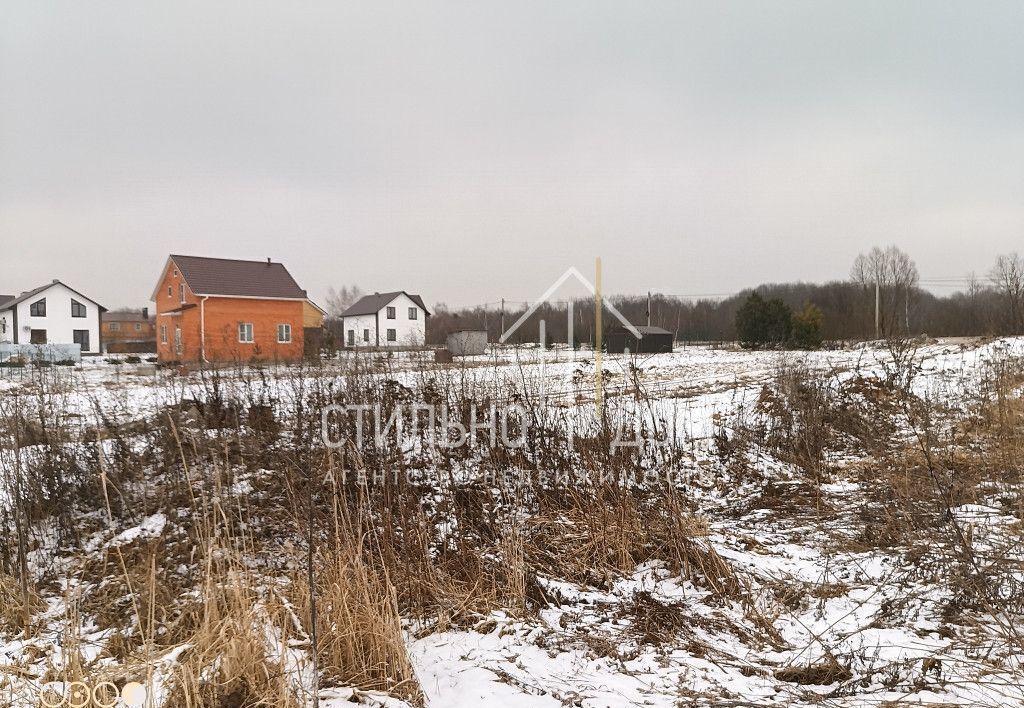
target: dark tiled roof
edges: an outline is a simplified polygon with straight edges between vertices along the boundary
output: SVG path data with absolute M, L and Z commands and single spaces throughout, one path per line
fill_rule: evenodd
M 348 308 L 342 313 L 342 317 L 372 314 L 376 313 L 389 304 L 398 296 L 404 294 L 412 300 L 429 315 L 430 314 L 419 295 L 410 294 L 403 291 L 396 291 L 385 293 L 375 293 L 371 295 L 366 295 Z
M 11 295 L 0 295 L 0 307 L 8 301 L 13 299 L 17 296 Z
M 300 288 L 283 264 L 269 261 L 251 261 L 176 255 L 170 255 L 192 292 L 198 295 L 211 295 L 281 299 L 306 299 L 306 291 Z
M 127 312 L 121 311 L 119 312 L 108 312 L 104 313 L 102 319 L 106 322 L 142 322 L 153 321 L 153 317 L 143 317 L 140 312 Z
M 22 293 L 20 295 L 11 297 L 6 301 L 0 301 L 4 308 L 10 307 L 22 302 L 50 288 L 55 285 L 61 285 L 66 288 L 79 297 L 96 305 L 102 311 L 106 311 L 106 309 L 87 296 L 85 296 L 78 291 L 58 280 L 54 280 L 44 285 Z

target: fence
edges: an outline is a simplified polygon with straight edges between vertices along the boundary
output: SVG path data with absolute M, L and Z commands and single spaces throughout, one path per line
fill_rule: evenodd
M 79 344 L 24 344 L 0 343 L 0 363 L 15 361 L 30 362 L 47 361 L 52 363 L 66 361 L 81 362 L 81 348 Z

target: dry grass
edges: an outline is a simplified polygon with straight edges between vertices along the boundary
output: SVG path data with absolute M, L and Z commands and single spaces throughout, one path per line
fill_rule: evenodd
M 18 579 L 10 576 L 0 574 L 0 632 L 15 634 L 25 631 L 27 635 L 31 632 L 32 618 L 34 614 L 45 609 L 46 604 L 32 585 L 22 586 Z
M 406 649 L 395 590 L 386 574 L 372 567 L 365 561 L 362 550 L 351 543 L 344 547 L 321 553 L 316 562 L 315 594 L 318 647 L 317 657 L 321 674 L 326 685 L 348 685 L 367 690 L 380 691 L 420 703 L 422 698 Z M 303 573 L 298 573 L 292 579 L 289 598 L 299 615 L 307 634 L 311 634 L 312 624 L 309 586 Z
M 180 706 L 190 708 L 245 708 L 258 706 L 272 708 L 297 708 L 301 705 L 280 664 L 269 656 L 272 644 L 267 631 L 269 620 L 250 577 L 236 563 L 211 562 L 206 577 L 202 619 L 199 627 L 189 640 L 189 648 L 175 667 L 166 706 Z
M 817 663 L 801 666 L 791 666 L 783 668 L 775 672 L 775 677 L 781 681 L 803 685 L 828 685 L 853 678 L 849 668 L 841 665 L 833 656 L 829 656 Z

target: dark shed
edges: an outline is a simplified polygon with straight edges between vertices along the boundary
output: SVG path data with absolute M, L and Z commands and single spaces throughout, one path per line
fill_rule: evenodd
M 633 333 L 623 327 L 610 330 L 606 335 L 607 353 L 623 353 L 628 348 L 631 353 L 642 353 L 649 354 L 673 352 L 673 334 L 663 328 L 652 326 L 635 326 L 641 335 L 640 340 L 636 338 Z

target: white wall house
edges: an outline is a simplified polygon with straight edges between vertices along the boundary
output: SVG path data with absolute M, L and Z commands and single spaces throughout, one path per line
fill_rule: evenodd
M 19 344 L 80 344 L 82 354 L 97 354 L 101 352 L 100 315 L 105 309 L 93 300 L 55 279 L 51 283 L 15 296 L 0 295 L 0 343 Z
M 430 315 L 419 295 L 411 295 L 403 291 L 375 294 L 365 296 L 345 310 L 342 314 L 344 345 L 348 347 L 411 347 L 422 346 L 425 342 L 426 319 Z

